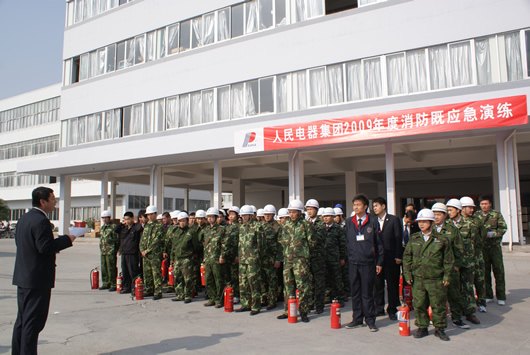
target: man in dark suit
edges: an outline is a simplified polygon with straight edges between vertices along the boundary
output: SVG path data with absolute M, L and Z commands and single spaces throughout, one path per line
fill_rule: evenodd
M 415 233 L 420 231 L 418 224 L 416 221 L 417 213 L 412 210 L 408 210 L 407 212 L 406 210 L 404 217 L 402 221 L 403 229 L 403 247 L 405 247 L 408 242 L 410 236 Z
M 377 197 L 373 202 L 373 211 L 377 216 L 380 228 L 380 232 L 383 238 L 384 252 L 383 271 L 376 276 L 375 285 L 375 294 L 376 316 L 385 315 L 384 305 L 385 307 L 385 280 L 386 282 L 388 306 L 387 312 L 391 320 L 397 320 L 396 312 L 399 305 L 399 288 L 400 266 L 403 254 L 402 235 L 403 227 L 399 218 L 393 215 L 388 214 L 386 210 L 386 200 L 382 197 Z
M 55 280 L 55 269 L 56 253 L 71 246 L 76 236 L 71 235 L 64 235 L 54 239 L 51 223 L 47 215 L 53 211 L 57 202 L 52 189 L 44 187 L 39 187 L 32 191 L 32 209 L 21 217 L 17 225 L 15 240 L 17 248 L 13 279 L 13 285 L 17 286 L 18 313 L 13 332 L 12 345 L 12 354 L 37 354 L 37 348 L 38 336 L 44 327 L 47 319 L 51 294 L 51 290 L 54 286 Z

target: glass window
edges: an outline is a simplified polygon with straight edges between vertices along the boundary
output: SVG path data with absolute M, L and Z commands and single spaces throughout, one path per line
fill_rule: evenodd
M 161 29 L 157 30 L 157 54 L 156 58 L 159 59 L 164 58 L 166 54 L 166 48 L 165 31 L 165 27 Z
M 274 113 L 274 94 L 273 89 L 274 77 L 259 79 L 259 103 L 260 113 Z
M 296 72 L 292 74 L 292 86 L 293 108 L 294 111 L 303 110 L 307 108 L 307 91 L 306 70 L 302 71 Z
M 90 58 L 89 63 L 90 61 L 89 68 L 89 78 L 94 77 L 97 75 L 98 61 L 97 57 L 97 53 L 98 52 L 94 51 L 89 54 Z
M 104 48 L 102 48 L 98 50 L 97 55 L 98 60 L 97 75 L 101 75 L 105 73 L 106 59 L 106 49 Z
M 305 21 L 314 17 L 324 15 L 324 8 L 322 0 L 296 0 L 295 5 L 295 22 Z
M 328 86 L 329 100 L 330 104 L 342 103 L 344 101 L 343 86 L 343 67 L 341 63 L 337 65 L 332 65 L 327 67 Z
M 86 54 L 81 55 L 80 60 L 80 76 L 79 74 L 80 80 L 85 80 L 88 78 L 89 74 L 89 55 L 88 53 Z
M 107 73 L 112 72 L 115 70 L 116 62 L 116 46 L 117 45 L 113 44 L 107 47 L 107 69 L 106 67 Z
M 75 1 L 72 0 L 67 3 L 67 26 L 71 26 L 74 22 L 75 18 Z
M 185 127 L 190 125 L 190 101 L 189 94 L 179 95 L 179 115 L 178 117 L 179 127 Z
M 179 39 L 179 25 L 178 23 L 168 27 L 168 55 L 172 55 L 173 54 L 178 53 L 179 49 L 178 41 Z
M 125 138 L 125 136 L 129 136 L 131 133 L 131 112 L 132 108 L 131 106 L 127 106 L 122 109 L 122 134 Z
M 430 76 L 431 90 L 441 89 L 450 87 L 450 72 L 451 71 L 447 70 L 448 66 L 448 50 L 446 45 L 441 46 L 429 48 L 429 62 Z
M 521 53 L 520 32 L 512 32 L 514 33 L 505 34 L 504 36 L 506 57 L 507 72 L 508 76 L 508 81 L 520 80 L 523 78 L 523 74 Z
M 144 62 L 145 60 L 145 34 L 135 37 L 135 50 L 134 65 L 139 64 Z
M 154 31 L 147 33 L 146 44 L 146 60 L 147 62 L 154 61 L 156 58 L 156 33 L 157 32 Z
M 125 68 L 125 50 L 126 46 L 125 41 L 124 41 L 117 44 L 117 70 Z
M 493 82 L 492 73 L 491 55 L 490 51 L 489 38 L 485 38 L 481 39 L 475 39 L 475 58 L 477 70 L 477 77 L 479 85 L 491 84 Z
M 203 104 L 202 111 L 202 122 L 205 123 L 214 122 L 215 120 L 214 91 L 215 90 L 211 89 L 210 90 L 206 90 L 202 91 L 202 106 Z
M 231 85 L 231 108 L 232 118 L 239 118 L 244 117 L 244 83 L 235 84 Z
M 282 26 L 287 24 L 286 9 L 286 0 L 275 0 L 275 20 L 276 26 Z
M 144 104 L 143 126 L 143 132 L 144 134 L 153 132 L 153 128 L 154 108 L 154 101 L 150 101 L 145 103 Z
M 164 198 L 163 200 L 164 210 L 173 210 L 173 198 Z
M 319 106 L 327 104 L 326 95 L 327 97 L 326 88 L 326 75 L 325 68 L 318 68 L 309 70 L 310 97 L 310 106 Z
M 380 58 L 374 58 L 363 61 L 364 69 L 364 77 L 365 83 L 364 88 L 365 98 L 371 98 L 380 97 L 382 94 L 382 86 L 381 71 Z
M 215 42 L 215 13 L 208 13 L 210 14 L 203 15 L 203 31 L 202 35 L 203 41 L 203 45 L 207 45 Z
M 190 121 L 190 125 L 196 125 L 201 123 L 202 119 L 202 96 L 200 90 L 199 92 L 195 92 L 190 94 L 190 116 L 191 120 Z
M 462 43 L 452 44 L 449 46 L 450 50 L 451 61 L 450 62 L 451 66 L 451 70 L 452 86 L 454 87 L 473 84 L 474 79 L 473 76 L 473 69 L 472 64 L 470 43 L 471 42 L 467 41 Z
M 406 71 L 405 60 L 405 53 L 399 53 L 394 55 L 390 55 L 386 57 L 387 67 L 387 73 L 388 95 L 396 95 L 403 94 L 407 93 Z
M 526 55 L 527 63 L 527 76 L 529 76 L 530 78 L 530 30 L 526 31 L 525 32 Z
M 232 38 L 235 38 L 243 35 L 244 33 L 245 26 L 244 17 L 244 4 L 240 4 L 232 7 L 231 20 L 231 32 Z
M 64 72 L 63 76 L 64 80 L 63 81 L 63 85 L 66 86 L 71 84 L 71 80 L 72 72 L 71 70 L 72 66 L 72 61 L 73 60 L 69 59 L 65 61 L 64 62 Z M 0 128 L 0 132 L 2 132 L 5 130 L 1 129 Z
M 61 147 L 66 147 L 68 144 L 68 122 L 70 121 L 66 120 L 62 120 L 61 123 Z
M 273 4 L 274 0 L 259 0 L 259 26 L 260 30 L 269 28 L 273 26 Z
M 218 11 L 218 21 L 217 40 L 220 41 L 230 39 L 230 8 L 225 8 Z
M 77 143 L 80 144 L 85 143 L 86 141 L 86 117 L 79 117 L 77 121 L 78 128 L 78 132 Z
M 245 34 L 247 34 L 252 33 L 257 31 L 259 26 L 258 9 L 258 1 L 254 0 L 254 1 L 247 2 L 245 3 L 246 11 L 246 17 Z
M 225 86 L 217 89 L 218 120 L 229 120 L 230 118 L 230 86 Z
M 165 99 L 160 99 L 155 101 L 155 120 L 154 124 L 155 128 L 154 127 L 155 131 L 163 131 L 164 129 L 164 121 L 165 109 L 164 111 L 165 105 Z
M 192 39 L 191 48 L 195 48 L 199 47 L 203 45 L 203 37 L 202 32 L 203 24 L 202 17 L 198 17 L 193 19 L 192 20 Z
M 128 67 L 132 66 L 134 61 L 134 39 L 131 39 L 126 41 L 126 54 L 127 52 L 126 62 L 125 66 Z
M 258 105 L 259 101 L 258 90 L 258 80 L 254 80 L 245 83 L 245 116 L 252 116 L 258 114 Z
M 166 116 L 166 130 L 172 129 L 178 127 L 178 96 L 174 96 L 176 97 L 171 97 L 166 100 L 167 101 Z
M 142 133 L 142 104 L 137 104 L 132 106 L 131 115 L 130 133 L 131 135 L 140 134 Z
M 78 23 L 82 21 L 83 19 L 84 1 L 86 0 L 76 0 L 75 17 L 75 23 Z
M 424 48 L 419 50 L 411 51 L 407 52 L 407 77 L 408 91 L 412 93 L 426 91 L 428 87 L 426 54 Z
M 187 20 L 189 21 L 182 22 L 180 26 L 181 26 L 180 33 L 180 43 L 181 51 L 185 51 L 191 48 L 191 20 Z
M 276 92 L 277 112 L 286 112 L 291 111 L 292 107 L 289 95 L 289 86 L 290 74 L 285 74 L 283 75 L 278 75 L 276 78 Z

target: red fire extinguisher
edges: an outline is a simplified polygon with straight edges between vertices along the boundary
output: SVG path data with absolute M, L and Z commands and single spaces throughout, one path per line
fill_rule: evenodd
M 341 310 L 339 302 L 337 300 L 333 300 L 332 304 L 331 305 L 331 328 L 334 329 L 340 329 L 341 327 Z
M 98 289 L 99 287 L 99 267 L 95 267 L 97 268 L 92 269 L 90 273 L 91 289 Z
M 171 264 L 168 269 L 169 280 L 169 284 L 170 286 L 174 286 L 175 285 L 174 268 L 173 264 Z
M 403 297 L 403 275 L 401 275 L 399 281 L 399 296 L 401 300 Z
M 297 318 L 298 314 L 297 307 L 297 302 L 295 298 L 296 297 L 290 296 L 289 300 L 288 301 L 288 322 L 291 323 L 297 323 Z
M 297 288 L 296 293 L 296 298 L 297 310 L 299 306 L 299 291 Z
M 225 312 L 233 312 L 234 298 L 233 288 L 229 285 L 226 288 L 225 286 L 224 295 L 224 304 Z
M 116 289 L 117 293 L 120 293 L 122 291 L 123 287 L 123 278 L 122 273 L 119 273 L 119 275 L 116 280 Z
M 412 296 L 412 289 L 410 285 L 405 285 L 403 291 L 403 297 L 405 302 L 411 311 L 412 309 L 413 311 Z
M 429 304 L 428 311 L 429 318 L 430 320 L 432 324 L 432 308 Z
M 162 261 L 161 269 L 162 277 L 165 278 L 168 276 L 168 268 L 169 260 L 164 258 Z
M 399 333 L 402 336 L 410 336 L 410 312 L 409 308 L 406 303 L 403 303 L 401 307 L 398 308 Z
M 201 282 L 202 286 L 205 286 L 205 268 L 204 264 L 201 264 L 200 271 L 201 278 Z
M 135 296 L 136 300 L 143 300 L 144 298 L 144 287 L 143 278 L 142 280 L 141 276 L 138 276 L 135 281 Z

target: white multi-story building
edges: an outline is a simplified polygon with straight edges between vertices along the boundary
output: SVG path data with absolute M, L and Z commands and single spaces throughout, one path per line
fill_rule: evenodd
M 530 205 L 530 134 L 528 118 L 530 27 L 530 4 L 524 0 L 447 1 L 421 0 L 256 0 L 241 2 L 226 0 L 179 1 L 169 0 L 75 0 L 68 1 L 64 45 L 64 77 L 61 93 L 61 135 L 59 152 L 39 159 L 26 159 L 18 163 L 17 172 L 58 177 L 61 184 L 60 219 L 68 221 L 74 178 L 100 182 L 101 197 L 108 194 L 109 182 L 141 184 L 148 190 L 150 202 L 162 209 L 166 187 L 212 191 L 212 204 L 220 206 L 223 192 L 232 194 L 234 204 L 286 206 L 290 198 L 317 198 L 322 205 L 345 204 L 349 214 L 352 195 L 363 191 L 370 197 L 385 196 L 391 213 L 401 213 L 405 203 L 414 202 L 418 208 L 453 196 L 494 194 L 495 207 L 503 213 L 510 227 L 504 241 L 518 242 L 525 227 L 523 207 Z M 108 198 L 101 198 L 101 208 L 107 208 Z

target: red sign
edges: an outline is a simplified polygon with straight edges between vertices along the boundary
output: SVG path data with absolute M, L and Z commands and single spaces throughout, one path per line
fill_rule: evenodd
M 434 133 L 520 125 L 528 123 L 527 101 L 525 95 L 517 96 L 453 104 L 357 116 L 270 127 L 263 128 L 264 144 L 264 151 L 272 150 L 341 143 Z

